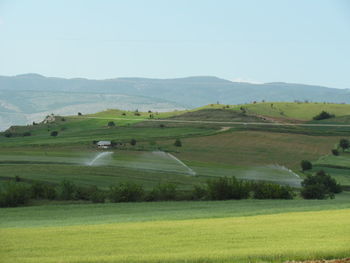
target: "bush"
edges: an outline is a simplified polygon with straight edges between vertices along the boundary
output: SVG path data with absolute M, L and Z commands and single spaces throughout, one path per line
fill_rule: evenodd
M 312 168 L 312 164 L 311 162 L 307 160 L 303 160 L 302 162 L 301 160 L 301 165 L 302 171 L 309 170 L 313 169 Z
M 27 204 L 29 202 L 30 198 L 30 192 L 27 187 L 20 183 L 12 182 L 8 182 L 4 187 L 0 193 L 0 207 L 14 207 Z
M 58 131 L 52 131 L 50 134 L 51 136 L 56 137 L 58 135 Z
M 332 149 L 332 153 L 334 156 L 338 156 L 339 155 L 339 151 L 336 149 Z
M 133 202 L 142 201 L 144 196 L 144 191 L 142 186 L 140 185 L 135 184 L 135 183 L 128 182 L 126 183 L 122 183 L 117 186 L 113 186 L 111 188 L 110 186 L 109 197 L 112 202 Z
M 169 183 L 162 183 L 164 184 L 159 184 L 153 188 L 153 189 L 148 195 L 146 199 L 148 201 L 165 201 L 176 200 L 177 198 L 177 196 L 176 185 Z
M 130 142 L 131 145 L 134 146 L 136 145 L 137 141 L 135 139 L 131 139 Z
M 56 198 L 57 197 L 57 193 L 55 187 L 51 185 L 45 184 L 41 182 L 36 182 L 30 186 L 30 194 L 31 198 L 36 199 L 47 199 L 52 200 Z
M 25 136 L 31 136 L 31 132 L 27 131 L 28 132 L 24 132 L 23 135 L 23 136 L 27 137 Z
M 108 123 L 108 127 L 114 127 L 115 125 L 116 124 L 112 121 L 111 121 L 109 122 Z
M 220 178 L 211 180 L 207 182 L 208 192 L 209 199 L 213 200 L 217 200 L 240 199 L 245 199 L 249 197 L 250 189 L 250 184 L 241 180 L 238 180 L 234 177 L 229 178 L 227 177 L 222 177 Z
M 182 145 L 182 143 L 180 139 L 176 139 L 174 143 L 175 146 L 177 147 L 181 147 Z
M 344 151 L 350 147 L 350 143 L 349 140 L 345 139 L 341 139 L 339 143 L 339 145 L 343 150 Z
M 262 182 L 258 182 L 260 183 L 254 183 L 253 186 L 253 198 L 258 199 L 293 199 L 294 195 L 294 193 L 291 187 L 287 186 L 282 186 L 277 184 Z
M 77 196 L 77 190 L 78 190 L 77 186 L 73 183 L 69 181 L 65 180 L 63 180 L 60 185 L 58 189 L 58 198 L 62 200 L 74 200 L 78 199 Z
M 313 120 L 320 120 L 327 119 L 335 117 L 335 115 L 333 114 L 331 114 L 325 111 L 323 111 L 317 115 L 314 118 L 313 116 Z
M 333 195 L 329 195 L 326 190 L 324 186 L 320 184 L 316 184 L 314 185 L 308 185 L 303 187 L 301 191 L 301 196 L 305 199 L 325 199 L 328 197 L 332 198 L 335 196 Z
M 301 192 L 302 197 L 306 199 L 324 199 L 328 197 L 333 198 L 334 194 L 342 192 L 342 188 L 341 185 L 336 182 L 336 180 L 322 170 L 318 172 L 314 175 L 309 175 L 303 180 L 302 184 L 303 188 Z
M 208 199 L 208 192 L 207 188 L 206 188 L 202 186 L 196 186 L 198 185 L 194 186 L 193 190 L 192 191 L 191 199 L 196 200 L 204 200 Z

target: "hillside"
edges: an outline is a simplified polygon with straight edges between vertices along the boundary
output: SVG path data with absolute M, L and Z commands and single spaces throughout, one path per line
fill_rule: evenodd
M 0 130 L 15 124 L 25 124 L 42 118 L 49 113 L 62 114 L 74 114 L 78 112 L 90 113 L 111 108 L 119 108 L 125 110 L 132 110 L 136 109 L 166 111 L 175 109 L 194 108 L 202 105 L 219 102 L 223 104 L 239 104 L 265 100 L 272 101 L 307 101 L 346 103 L 350 102 L 350 91 L 309 85 L 282 83 L 273 83 L 257 84 L 234 82 L 214 77 L 195 77 L 172 79 L 121 78 L 102 80 L 94 80 L 78 78 L 69 79 L 46 77 L 36 74 L 26 74 L 10 77 L 0 76 Z

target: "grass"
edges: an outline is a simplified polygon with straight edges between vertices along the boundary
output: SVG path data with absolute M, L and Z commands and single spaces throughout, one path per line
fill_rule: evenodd
M 134 222 L 161 221 L 220 218 L 240 217 L 297 212 L 318 211 L 342 209 L 350 209 L 350 192 L 345 192 L 337 195 L 335 199 L 321 200 L 305 200 L 301 199 L 287 200 L 257 200 L 251 199 L 247 200 L 211 201 L 154 202 L 134 203 L 119 203 L 115 204 L 111 203 L 101 204 L 71 204 L 61 203 L 57 201 L 46 203 L 39 201 L 36 206 L 21 207 L 15 208 L 2 208 L 0 215 L 0 228 L 14 228 L 18 227 L 23 228 L 56 226 L 84 225 Z
M 256 131 L 233 131 L 209 136 L 186 138 L 182 140 L 183 145 L 176 156 L 187 162 L 193 161 L 204 162 L 208 162 L 220 164 L 227 164 L 245 167 L 258 166 L 272 164 L 277 164 L 286 166 L 294 169 L 298 169 L 301 160 L 316 160 L 325 154 L 329 153 L 335 144 L 339 141 L 339 137 L 313 136 L 295 134 L 275 133 Z M 162 141 L 158 143 L 165 149 L 174 149 L 171 141 Z
M 281 262 L 285 260 L 299 259 L 344 257 L 348 255 L 348 244 L 350 240 L 350 228 L 348 221 L 350 214 L 350 209 L 343 210 L 327 210 L 315 212 L 285 213 L 280 214 L 218 218 L 115 223 L 105 224 L 85 224 L 70 226 L 21 227 L 1 228 L 1 242 L 0 255 L 3 262 L 173 262 Z
M 323 170 L 328 173 L 336 179 L 338 183 L 339 183 L 344 186 L 348 189 L 350 188 L 350 153 L 348 152 L 340 152 L 340 156 L 335 156 L 330 154 L 323 156 L 313 163 L 313 169 L 311 173 L 315 172 L 319 170 Z

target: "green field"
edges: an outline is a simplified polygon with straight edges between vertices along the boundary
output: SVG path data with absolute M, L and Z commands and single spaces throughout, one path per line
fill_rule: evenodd
M 259 102 L 255 104 L 235 105 L 229 105 L 229 109 L 238 110 L 242 107 L 245 108 L 248 114 L 255 114 L 264 116 L 273 117 L 279 119 L 291 119 L 304 121 L 313 120 L 311 119 L 322 111 L 326 111 L 333 114 L 337 117 L 348 115 L 350 114 L 350 105 L 346 104 L 319 103 L 303 103 L 281 102 Z M 212 104 L 214 105 L 209 105 L 203 108 L 223 108 L 225 105 Z
M 350 154 L 342 151 L 338 157 L 330 154 L 341 138 L 349 138 L 349 127 L 321 127 L 244 125 L 252 122 L 270 123 L 275 121 L 305 123 L 324 109 L 337 116 L 335 120 L 344 119 L 349 113 L 349 105 L 314 103 L 272 103 L 256 103 L 256 104 L 228 106 L 216 104 L 193 110 L 164 113 L 139 113 L 114 110 L 83 116 L 57 117 L 53 123 L 13 127 L 0 136 L 0 186 L 19 177 L 23 184 L 38 182 L 58 186 L 64 179 L 83 187 L 96 186 L 103 191 L 122 182 L 132 182 L 142 185 L 147 192 L 161 183 L 173 183 L 181 193 L 185 193 L 213 178 L 234 176 L 242 180 L 263 181 L 292 186 L 297 193 L 304 176 L 323 169 L 349 190 L 350 186 Z M 251 199 L 236 201 L 187 201 L 93 204 L 89 201 L 31 200 L 28 207 L 0 208 L 0 262 L 7 262 L 209 262 L 282 262 L 289 260 L 349 257 L 350 229 L 349 223 L 350 209 L 350 193 L 346 191 L 329 200 L 304 200 L 298 195 L 292 200 L 259 200 Z M 115 149 L 99 150 L 92 141 L 111 140 L 121 143 Z M 313 169 L 304 173 L 300 171 L 300 160 L 311 160 Z M 181 138 L 182 146 L 177 148 L 174 143 L 177 138 Z M 58 131 L 58 137 L 50 136 L 51 131 Z M 218 122 L 244 122 L 239 125 Z M 130 145 L 130 139 L 136 139 L 136 145 Z M 110 121 L 116 124 L 112 127 L 107 126 Z M 186 122 L 197 119 L 196 123 Z
M 126 204 L 80 205 L 58 205 L 3 209 L 0 218 L 0 238 L 1 242 L 0 255 L 4 262 L 170 262 L 279 262 L 286 260 L 298 259 L 347 257 L 350 234 L 348 219 L 350 212 L 349 194 L 343 194 L 335 200 L 319 201 L 293 200 L 289 201 L 256 201 L 252 200 L 211 202 L 173 202 Z

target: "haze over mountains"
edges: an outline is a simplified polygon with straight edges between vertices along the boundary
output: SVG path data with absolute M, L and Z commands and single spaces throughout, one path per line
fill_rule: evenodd
M 48 114 L 52 113 L 66 115 L 79 113 L 90 113 L 110 108 L 117 108 L 127 110 L 137 110 L 168 111 L 177 109 L 192 108 L 218 102 L 225 104 L 239 104 L 262 100 L 271 101 L 285 101 L 304 100 L 324 102 L 345 103 L 350 103 L 350 89 L 337 89 L 310 85 L 283 83 L 279 82 L 260 84 L 234 82 L 214 77 L 193 77 L 172 79 L 122 78 L 99 80 L 94 80 L 79 78 L 70 79 L 47 77 L 36 74 L 26 74 L 14 76 L 0 76 L 0 131 L 12 125 L 24 124 L 41 120 Z

